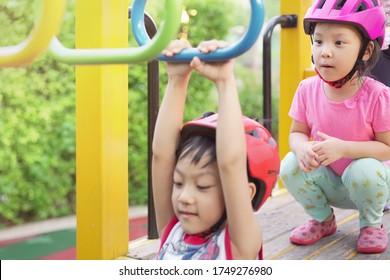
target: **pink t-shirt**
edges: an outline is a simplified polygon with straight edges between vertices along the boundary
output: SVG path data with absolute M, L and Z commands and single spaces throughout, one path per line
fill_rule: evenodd
M 312 138 L 317 141 L 321 140 L 317 135 L 317 130 L 330 136 L 349 141 L 369 141 L 374 140 L 374 132 L 381 132 L 390 131 L 390 88 L 368 77 L 359 91 L 350 99 L 340 102 L 333 102 L 328 100 L 323 89 L 325 84 L 317 75 L 306 79 L 301 82 L 295 94 L 289 114 L 289 116 L 298 121 L 305 123 L 309 126 Z M 341 176 L 346 167 L 351 163 L 352 159 L 346 158 L 342 158 L 329 165 L 335 173 Z M 390 161 L 385 162 L 390 165 Z

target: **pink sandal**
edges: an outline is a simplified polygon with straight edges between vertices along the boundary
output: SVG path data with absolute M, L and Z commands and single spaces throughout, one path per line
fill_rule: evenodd
M 337 228 L 336 220 L 334 215 L 332 220 L 328 222 L 319 222 L 315 220 L 310 220 L 302 225 L 293 230 L 290 237 L 290 241 L 295 244 L 306 245 L 312 244 L 316 242 L 322 238 L 330 235 L 336 232 Z
M 371 227 L 365 227 L 361 229 L 360 228 L 360 233 L 358 239 L 357 248 L 358 252 L 363 253 L 380 253 L 385 251 L 387 247 L 388 241 L 388 237 L 386 231 L 382 224 L 381 228 Z

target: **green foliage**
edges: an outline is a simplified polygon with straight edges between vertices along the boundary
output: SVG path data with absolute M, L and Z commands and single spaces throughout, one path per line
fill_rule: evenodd
M 8 68 L 0 70 L 0 167 L 0 224 L 4 225 L 65 215 L 74 213 L 75 187 L 75 91 L 73 67 L 61 64 L 45 56 L 24 68 Z M 35 1 L 0 1 L 1 33 L 7 35 L 0 37 L 1 45 L 15 45 L 24 40 L 31 30 L 34 18 L 32 11 Z M 63 23 L 65 29 L 74 22 Z
M 60 63 L 45 55 L 27 67 L 19 68 L 0 69 L 0 226 L 67 215 L 75 212 L 75 92 L 74 67 Z M 145 204 L 147 200 L 148 171 L 147 150 L 147 64 L 129 65 L 128 85 L 129 89 L 129 165 L 128 169 L 129 201 L 130 205 Z M 182 25 L 180 29 L 180 36 L 188 35 L 188 40 L 195 46 L 200 42 L 207 39 L 219 39 L 234 42 L 242 35 L 249 21 L 248 10 L 242 7 L 242 3 L 235 0 L 184 0 L 184 4 L 189 16 L 189 22 Z M 240 95 L 244 114 L 261 119 L 262 113 L 262 88 L 261 50 L 258 43 L 251 51 L 237 58 L 236 71 Z M 35 1 L 27 0 L 14 1 L 0 0 L 0 46 L 15 45 L 24 40 L 33 26 Z M 192 119 L 207 111 L 216 111 L 216 96 L 213 84 L 193 72 L 188 92 L 187 105 L 185 113 L 185 121 Z M 65 46 L 74 47 L 74 12 L 75 0 L 67 1 L 67 10 L 59 38 Z M 158 28 L 163 15 L 163 1 L 150 0 L 145 9 L 153 16 Z M 160 99 L 162 98 L 167 80 L 165 62 L 160 64 Z M 278 6 L 273 2 L 266 0 L 266 6 Z M 130 46 L 136 46 L 134 40 L 130 39 Z
M 146 65 L 130 65 L 129 68 L 129 196 L 130 204 L 144 204 L 147 202 L 148 171 L 147 145 L 148 141 L 147 134 L 147 69 Z M 190 9 L 197 10 L 197 16 L 190 17 L 190 22 L 181 26 L 179 33 L 186 29 L 188 25 L 195 26 L 189 33 L 188 38 L 194 46 L 201 42 L 206 34 L 205 30 L 209 29 L 213 30 L 213 35 L 223 40 L 228 33 L 230 17 L 225 12 L 222 4 L 231 1 L 221 0 L 214 0 L 211 10 L 209 1 L 203 1 L 189 0 L 185 1 L 187 10 Z M 216 101 L 212 83 L 195 73 L 193 73 L 188 91 L 187 104 L 185 115 L 185 120 L 190 120 L 202 114 L 207 111 L 216 111 Z M 162 98 L 167 80 L 166 67 L 165 63 L 160 63 L 160 99 Z M 156 15 L 156 23 L 163 15 L 161 10 L 150 11 L 150 14 Z M 200 23 L 205 21 L 207 19 L 207 28 Z M 135 44 L 131 41 L 131 45 Z
M 130 204 L 145 204 L 147 200 L 148 171 L 147 152 L 147 88 L 146 65 L 131 65 L 129 69 L 129 194 Z M 188 33 L 187 38 L 194 47 L 203 40 L 214 39 L 220 39 L 235 43 L 242 35 L 249 22 L 248 12 L 249 8 L 245 9 L 239 1 L 231 0 L 185 0 L 183 3 L 189 16 L 189 22 L 181 25 L 178 35 L 183 37 L 183 33 Z M 261 38 L 254 48 L 237 59 L 236 68 L 236 73 L 243 112 L 246 116 L 262 119 L 263 96 L 262 89 Z M 201 115 L 205 111 L 217 111 L 217 97 L 212 83 L 193 72 L 188 91 L 184 120 L 187 121 Z M 273 49 L 273 88 L 273 134 L 277 138 L 278 107 L 278 62 L 279 51 L 278 46 L 274 43 L 278 47 Z M 153 0 L 145 9 L 152 15 L 158 27 L 163 16 L 162 1 Z M 267 19 L 277 15 L 279 10 L 279 2 L 268 0 L 265 1 L 266 15 L 264 27 L 267 23 Z M 164 63 L 160 63 L 160 100 L 163 95 L 166 82 L 166 72 Z

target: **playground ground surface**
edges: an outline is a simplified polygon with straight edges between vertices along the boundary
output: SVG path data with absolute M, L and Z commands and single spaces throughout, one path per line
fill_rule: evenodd
M 280 192 L 269 199 L 256 215 L 263 230 L 264 254 L 264 260 L 390 260 L 390 245 L 384 253 L 376 254 L 361 254 L 356 251 L 356 243 L 359 232 L 359 213 L 355 210 L 334 208 L 338 227 L 336 232 L 314 244 L 306 246 L 298 246 L 289 242 L 289 235 L 294 228 L 306 221 L 309 217 L 288 192 Z M 76 218 L 72 216 L 18 226 L 11 228 L 0 230 L 0 260 L 76 260 Z M 131 259 L 144 260 L 154 259 L 159 243 L 158 239 L 145 239 L 147 232 L 147 210 L 145 206 L 137 209 L 129 209 L 129 239 L 131 244 L 127 257 Z M 383 224 L 390 239 L 390 211 L 385 211 L 383 218 Z
M 76 260 L 76 216 L 70 216 L 61 218 L 48 220 L 26 224 L 0 230 L 0 260 Z M 137 207 L 129 209 L 129 241 L 135 240 L 143 236 L 147 235 L 147 211 L 146 207 Z

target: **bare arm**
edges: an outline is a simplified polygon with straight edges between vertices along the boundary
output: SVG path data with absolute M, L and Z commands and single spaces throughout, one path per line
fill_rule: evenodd
M 242 116 L 233 69 L 234 65 L 234 61 L 202 64 L 196 60 L 190 63 L 195 69 L 215 83 L 219 93 L 218 106 L 218 120 L 216 136 L 217 156 L 218 167 L 222 185 L 227 215 L 233 255 L 235 259 L 255 259 L 262 245 L 262 235 L 251 206 L 251 195 L 249 190 L 247 173 L 246 168 L 246 147 Z M 214 50 L 216 46 L 221 47 L 220 42 L 212 41 L 200 46 L 201 51 L 205 52 Z
M 251 197 L 248 185 L 247 169 L 246 164 L 246 145 L 242 119 L 242 115 L 236 88 L 235 79 L 231 79 L 217 83 L 219 94 L 219 100 L 217 136 L 217 154 L 219 170 L 223 189 L 233 250 L 234 259 L 252 259 L 256 256 L 260 249 L 262 244 L 262 235 L 258 224 L 255 218 L 251 204 Z
M 188 63 L 168 64 L 168 82 L 157 119 L 154 133 L 153 144 L 152 172 L 153 192 L 156 214 L 157 224 L 159 235 L 161 233 L 170 220 L 174 215 L 171 199 L 173 183 L 173 174 L 176 158 L 175 154 L 179 140 L 183 119 L 184 110 L 188 84 L 191 70 Z M 168 55 L 173 55 L 178 52 L 187 45 L 179 45 L 184 43 L 182 42 L 174 41 L 170 47 L 164 53 Z

